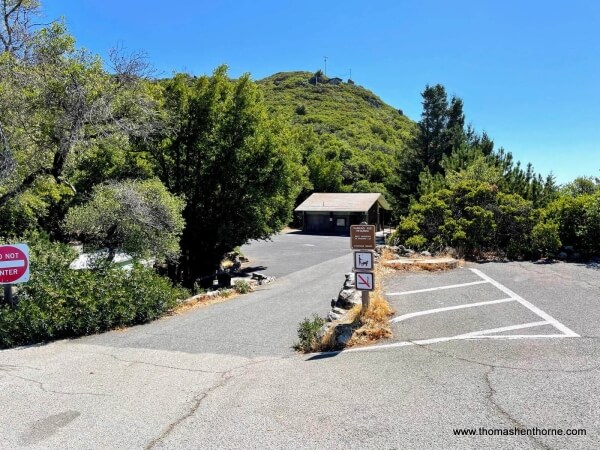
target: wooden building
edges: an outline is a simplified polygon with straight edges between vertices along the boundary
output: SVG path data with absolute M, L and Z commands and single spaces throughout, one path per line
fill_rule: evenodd
M 390 206 L 381 193 L 314 193 L 295 209 L 296 213 L 302 214 L 303 231 L 318 234 L 349 234 L 350 225 L 359 224 L 364 221 L 377 226 L 377 231 L 382 230 L 384 225 L 389 218 Z

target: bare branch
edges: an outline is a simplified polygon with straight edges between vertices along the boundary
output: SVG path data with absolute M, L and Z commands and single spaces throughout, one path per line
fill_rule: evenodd
M 32 17 L 39 14 L 39 2 L 36 0 L 1 0 L 1 6 L 0 39 L 4 51 L 16 55 L 21 56 L 26 53 L 31 42 L 34 25 L 31 24 Z
M 125 48 L 121 43 L 110 49 L 108 53 L 111 68 L 118 78 L 120 82 L 127 83 L 142 78 L 149 78 L 156 72 L 149 62 L 147 54 L 142 51 L 136 51 L 127 53 Z

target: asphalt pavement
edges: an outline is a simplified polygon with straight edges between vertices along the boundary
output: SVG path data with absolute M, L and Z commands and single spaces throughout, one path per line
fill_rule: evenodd
M 395 308 L 394 338 L 369 347 L 324 355 L 297 355 L 291 349 L 299 320 L 314 313 L 325 314 L 352 263 L 347 238 L 290 234 L 243 248 L 251 263 L 278 280 L 253 293 L 141 326 L 84 338 L 0 352 L 0 448 L 190 448 L 312 448 L 459 449 L 492 448 L 593 449 L 600 447 L 598 410 L 600 405 L 599 349 L 600 325 L 600 272 L 591 266 L 569 264 L 489 263 L 441 273 L 396 273 L 384 279 L 384 289 Z M 455 429 L 472 429 L 476 436 L 457 436 Z M 516 429 L 539 434 L 528 436 L 507 435 Z M 586 435 L 566 436 L 573 429 Z M 481 435 L 495 429 L 500 435 Z

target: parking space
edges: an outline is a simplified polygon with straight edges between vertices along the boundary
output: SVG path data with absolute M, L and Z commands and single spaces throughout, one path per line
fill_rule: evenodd
M 448 272 L 430 273 L 399 273 L 387 279 L 384 286 L 386 296 L 396 311 L 395 317 L 391 320 L 394 336 L 390 342 L 369 348 L 371 349 L 402 347 L 412 345 L 422 345 L 461 340 L 499 340 L 576 338 L 578 334 L 559 320 L 484 272 L 481 268 L 471 267 Z M 367 349 L 356 349 L 362 351 Z

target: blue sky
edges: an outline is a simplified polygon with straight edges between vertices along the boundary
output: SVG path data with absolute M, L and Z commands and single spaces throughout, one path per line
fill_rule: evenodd
M 463 98 L 467 119 L 478 131 L 485 130 L 494 140 L 523 162 L 531 161 L 542 175 L 552 170 L 562 184 L 579 175 L 600 175 L 600 2 L 574 0 L 568 1 L 416 1 L 293 1 L 239 0 L 235 1 L 77 0 L 41 0 L 44 11 L 49 18 L 64 16 L 70 31 L 82 46 L 102 55 L 111 47 L 121 43 L 129 50 L 144 50 L 159 73 L 166 77 L 179 70 L 199 74 L 209 73 L 220 64 L 228 64 L 233 77 L 248 71 L 257 80 L 280 71 L 301 70 L 314 71 L 324 66 L 323 56 L 328 56 L 327 74 L 347 78 L 352 69 L 352 79 L 417 121 L 421 111 L 421 92 L 426 84 L 442 83 L 450 93 Z

